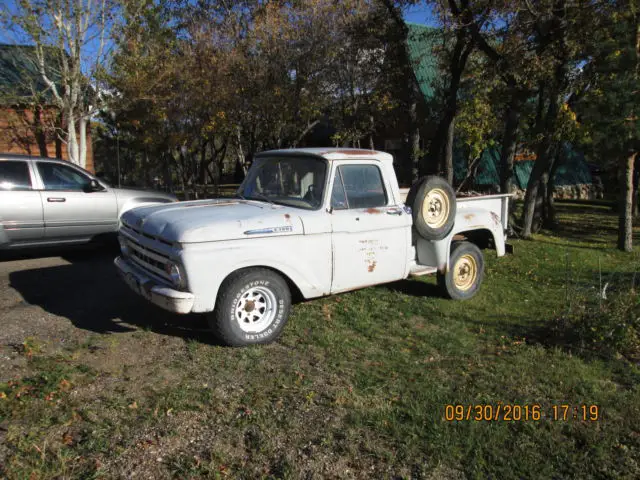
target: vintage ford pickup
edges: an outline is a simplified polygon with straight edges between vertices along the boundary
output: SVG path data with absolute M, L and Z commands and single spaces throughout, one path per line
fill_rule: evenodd
M 288 318 L 292 296 L 309 299 L 435 272 L 445 294 L 454 299 L 470 299 L 478 290 L 484 274 L 483 248 L 494 248 L 498 256 L 504 255 L 508 212 L 508 195 L 457 198 L 448 183 L 439 177 L 425 177 L 411 187 L 406 200 L 398 185 L 391 155 L 382 152 L 352 149 L 312 148 L 269 151 L 257 155 L 235 198 L 192 201 L 131 209 L 123 215 L 119 236 L 122 255 L 114 260 L 119 273 L 133 290 L 155 304 L 176 313 L 209 312 L 209 325 L 224 343 L 236 346 L 271 342 L 279 336 Z

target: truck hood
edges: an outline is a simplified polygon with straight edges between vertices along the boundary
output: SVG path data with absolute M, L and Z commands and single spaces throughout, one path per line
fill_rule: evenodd
M 122 221 L 129 226 L 144 233 L 171 242 L 188 243 L 205 242 L 266 236 L 304 234 L 302 222 L 293 208 L 250 200 L 224 199 L 216 199 L 173 203 L 134 208 L 123 214 Z

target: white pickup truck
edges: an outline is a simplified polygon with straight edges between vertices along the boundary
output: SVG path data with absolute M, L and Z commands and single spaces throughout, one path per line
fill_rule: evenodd
M 315 148 L 269 151 L 257 155 L 235 198 L 192 201 L 136 208 L 123 214 L 119 237 L 122 255 L 114 260 L 118 271 L 133 290 L 158 306 L 176 313 L 209 312 L 209 325 L 224 343 L 236 346 L 271 342 L 279 336 L 288 318 L 292 295 L 309 299 L 435 272 L 445 294 L 454 299 L 468 299 L 477 292 L 483 277 L 484 263 L 481 248 L 494 248 L 498 256 L 504 255 L 508 212 L 508 195 L 457 198 L 449 185 L 439 177 L 425 177 L 414 185 L 406 198 L 398 185 L 390 154 L 370 150 Z

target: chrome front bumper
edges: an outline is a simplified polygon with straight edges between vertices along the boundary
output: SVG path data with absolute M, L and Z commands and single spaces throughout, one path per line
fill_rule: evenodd
M 135 292 L 161 308 L 172 312 L 184 314 L 191 312 L 194 303 L 195 297 L 192 293 L 179 291 L 157 283 L 137 268 L 129 261 L 122 257 L 118 257 L 113 261 L 120 275 L 130 288 Z

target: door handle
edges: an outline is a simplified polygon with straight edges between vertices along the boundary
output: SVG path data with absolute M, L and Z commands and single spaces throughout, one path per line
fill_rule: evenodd
M 391 215 L 402 215 L 402 209 L 398 209 L 390 209 L 386 210 L 386 214 Z
M 47 201 L 53 203 L 57 203 L 66 202 L 66 198 L 62 197 L 49 197 L 48 196 Z

